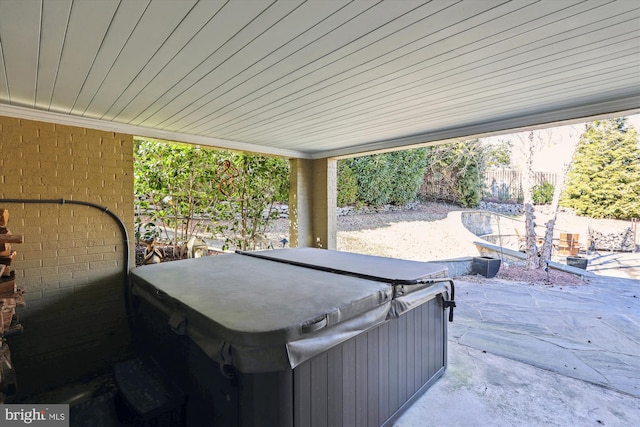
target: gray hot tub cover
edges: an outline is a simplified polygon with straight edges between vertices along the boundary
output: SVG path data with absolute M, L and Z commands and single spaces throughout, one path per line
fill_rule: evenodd
M 408 291 L 410 287 L 420 288 L 422 284 L 429 283 L 429 279 L 442 278 L 447 276 L 447 267 L 442 264 L 418 261 L 398 259 L 340 251 L 306 247 L 304 248 L 292 248 L 258 251 L 236 251 L 240 254 L 260 258 L 341 274 L 354 276 L 387 283 L 394 286 L 402 287 Z
M 187 335 L 212 359 L 222 364 L 228 364 L 245 373 L 277 371 L 292 368 L 318 354 L 384 321 L 391 310 L 392 289 L 383 283 L 233 254 L 227 254 L 140 267 L 131 271 L 133 293 L 166 314 L 169 323 L 176 333 Z
M 338 274 L 353 276 L 386 283 L 393 287 L 393 299 L 388 318 L 398 317 L 403 313 L 441 295 L 445 301 L 444 306 L 449 307 L 454 307 L 453 298 L 453 281 L 447 277 L 448 270 L 445 265 L 436 263 L 397 259 L 332 250 L 306 247 L 258 251 L 236 251 L 240 254 Z M 450 321 L 453 314 L 450 310 Z

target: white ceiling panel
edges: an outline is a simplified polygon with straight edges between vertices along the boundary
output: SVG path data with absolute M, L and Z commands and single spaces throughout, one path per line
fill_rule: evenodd
M 383 65 L 391 60 L 388 55 L 398 58 L 403 56 L 401 50 L 405 49 L 406 33 L 423 27 L 425 18 L 435 16 L 442 17 L 438 12 L 448 11 L 458 5 L 447 2 L 439 2 L 437 8 L 426 8 L 432 4 L 406 11 L 395 20 L 380 28 L 373 26 L 367 35 L 341 47 L 336 46 L 334 38 L 318 40 L 311 52 L 320 54 L 304 58 L 294 57 L 289 60 L 305 65 L 272 86 L 263 88 L 246 96 L 239 97 L 237 102 L 228 106 L 236 110 L 240 110 L 242 114 L 234 114 L 236 120 L 263 110 L 272 111 L 277 105 L 287 105 L 291 109 L 314 100 L 321 96 L 325 96 L 321 89 L 331 86 L 331 91 L 339 93 L 366 78 L 365 70 L 376 76 L 384 72 Z M 195 129 L 192 124 L 181 129 L 190 132 L 199 132 L 201 127 L 207 130 L 211 129 L 210 123 L 217 121 L 215 115 L 201 122 L 200 126 Z M 344 81 L 349 78 L 353 79 L 340 87 L 335 86 L 335 81 Z M 424 31 L 419 31 L 417 37 L 424 37 Z M 390 14 L 392 10 L 385 10 L 385 17 Z M 283 67 L 291 67 L 291 64 L 284 63 Z M 360 17 L 366 21 L 367 13 Z M 311 100 L 303 96 L 311 94 Z M 278 90 L 277 97 L 271 95 Z M 389 66 L 398 68 L 398 64 Z M 463 11 L 456 9 L 453 13 Z M 268 75 L 261 76 L 270 79 Z
M 53 111 L 66 113 L 71 110 L 90 72 L 97 71 L 94 66 L 94 61 L 102 46 L 105 35 L 108 31 L 112 16 L 116 9 L 117 4 L 110 2 L 84 0 L 72 2 L 69 19 L 65 23 L 63 36 L 64 44 L 61 50 L 58 69 L 52 90 L 53 95 L 49 109 Z M 55 9 L 59 7 L 57 2 L 45 1 L 48 6 L 45 12 L 51 8 Z
M 0 70 L 0 99 L 11 100 L 8 92 L 8 85 L 6 73 L 6 70 L 3 66 Z M 0 64 L 5 64 L 4 57 L 2 47 L 1 38 L 0 41 Z
M 18 14 L 14 13 L 9 2 L 0 2 L 0 41 L 2 45 L 3 68 L 8 87 L 6 100 L 13 105 L 33 108 L 35 103 L 36 87 L 38 68 L 38 55 L 40 47 L 41 7 L 40 2 L 28 2 L 20 5 L 23 12 Z
M 335 24 L 342 25 L 347 20 L 363 10 L 351 7 L 346 11 L 347 5 L 335 3 L 336 9 L 327 9 L 325 3 L 309 2 L 297 8 L 284 18 L 278 25 L 269 28 L 264 37 L 254 40 L 224 65 L 232 72 L 227 72 L 222 68 L 214 75 L 210 76 L 210 90 L 200 96 L 196 102 L 169 123 L 173 125 L 179 123 L 181 130 L 202 118 L 209 120 L 211 114 L 199 115 L 193 113 L 198 107 L 211 102 L 222 103 L 232 103 L 239 99 L 243 99 L 262 87 L 265 81 L 275 81 L 291 73 L 292 64 L 298 67 L 326 53 L 312 46 L 334 28 Z M 224 110 L 216 115 L 225 114 Z M 311 59 L 306 55 L 313 54 Z M 249 62 L 241 63 L 249 58 Z
M 201 66 L 206 72 L 197 82 L 189 87 L 172 100 L 164 110 L 153 115 L 150 119 L 153 123 L 157 123 L 177 129 L 180 127 L 175 124 L 181 117 L 199 114 L 202 105 L 206 103 L 206 97 L 213 89 L 240 71 L 251 65 L 260 54 L 272 46 L 272 29 L 280 25 L 285 26 L 286 18 L 302 5 L 299 2 L 278 2 L 258 14 L 239 31 L 233 34 L 210 58 L 210 62 Z
M 629 0 L 482 0 L 384 1 L 223 0 L 0 0 L 0 114 L 92 127 L 180 141 L 287 156 L 313 158 L 386 149 L 604 115 L 628 114 L 640 111 L 640 2 Z
M 169 83 L 160 84 L 159 90 L 154 87 L 150 88 L 152 102 L 128 122 L 132 124 L 146 126 L 155 126 L 178 113 L 196 99 L 206 87 L 202 86 L 202 80 L 212 73 L 234 53 L 232 46 L 241 47 L 242 38 L 241 34 L 244 29 L 251 26 L 257 20 L 269 9 L 269 4 L 262 2 L 234 2 L 223 7 L 214 15 L 212 20 L 184 51 L 176 59 L 176 67 L 167 70 L 163 75 Z M 185 98 L 185 103 L 179 103 L 180 97 L 190 90 L 193 98 Z
M 36 97 L 35 102 L 36 108 L 48 110 L 51 104 L 53 95 L 53 89 L 55 86 L 65 39 L 65 32 L 70 14 L 71 6 L 71 0 L 66 1 L 62 0 L 55 4 L 49 3 L 44 3 L 42 7 L 46 9 L 42 14 L 42 20 L 41 31 L 39 35 L 41 40 L 40 45 L 40 51 L 37 70 L 38 76 L 36 83 Z
M 117 100 L 102 119 L 112 120 L 116 117 L 118 120 L 129 121 L 136 115 L 127 111 L 141 111 L 141 108 L 153 104 L 157 97 L 156 90 L 176 81 L 175 75 L 181 73 L 185 75 L 197 64 L 204 59 L 204 52 L 197 48 L 197 37 L 212 37 L 216 29 L 212 23 L 215 17 L 222 7 L 222 4 L 215 2 L 199 2 L 194 4 L 193 8 L 184 16 L 183 21 L 170 36 L 127 88 L 119 96 Z
M 88 106 L 85 115 L 102 119 L 111 106 L 115 103 L 121 93 L 127 89 L 135 78 L 147 65 L 149 61 L 176 29 L 185 16 L 194 5 L 194 1 L 157 0 L 150 3 L 140 18 L 133 27 L 127 27 L 125 33 L 131 28 L 130 35 L 110 65 L 109 70 Z
M 59 109 L 75 116 L 82 116 L 86 114 L 89 106 L 104 83 L 135 28 L 148 6 L 148 2 L 139 1 L 119 3 L 97 0 L 99 5 L 105 8 L 100 14 L 92 14 L 91 17 L 97 20 L 92 32 L 97 39 L 91 41 L 93 47 L 74 49 L 74 53 L 80 55 L 90 52 L 84 60 L 78 63 L 86 61 L 84 66 L 75 73 L 80 85 L 78 90 L 74 92 L 75 100 L 71 105 L 65 103 L 67 110 Z M 83 25 L 81 16 L 78 23 L 74 20 L 73 26 Z M 69 58 L 69 66 L 73 66 L 75 62 L 73 58 Z M 99 116 L 97 111 L 91 114 L 93 116 Z M 78 39 L 77 43 L 84 43 Z

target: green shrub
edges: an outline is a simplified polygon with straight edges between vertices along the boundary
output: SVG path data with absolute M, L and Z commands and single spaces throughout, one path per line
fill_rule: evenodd
M 414 149 L 366 156 L 339 161 L 338 170 L 338 204 L 342 206 L 348 203 L 358 202 L 376 206 L 387 204 L 404 205 L 415 198 L 423 178 L 426 164 L 425 149 Z M 353 182 L 350 172 L 354 175 L 357 185 L 357 200 L 353 201 Z
M 553 197 L 555 188 L 554 185 L 546 181 L 541 184 L 535 185 L 532 190 L 533 194 L 533 198 L 534 204 L 549 204 L 553 201 Z
M 376 206 L 384 205 L 389 202 L 391 191 L 391 183 L 389 177 L 389 164 L 387 160 L 387 156 L 383 154 L 377 154 L 368 156 L 360 157 L 351 160 L 349 166 L 356 175 L 358 182 L 358 199 L 364 203 Z
M 404 205 L 414 200 L 422 182 L 424 176 L 426 164 L 426 150 L 423 148 L 420 149 L 406 150 L 389 153 L 387 155 L 389 177 L 391 181 L 391 193 L 389 196 L 389 203 L 397 205 Z
M 627 219 L 640 217 L 640 149 L 636 130 L 628 125 L 625 119 L 608 119 L 588 124 L 578 144 L 567 179 L 567 183 L 563 196 L 562 204 L 575 209 L 576 214 L 597 218 Z
M 464 207 L 475 207 L 479 205 L 482 196 L 484 171 L 486 162 L 482 145 L 476 140 L 470 140 L 427 147 L 426 156 L 427 164 L 425 180 L 433 185 L 435 189 L 447 195 L 449 199 Z M 429 193 L 424 196 L 430 197 Z
M 171 242 L 175 246 L 185 243 L 194 234 L 225 236 L 227 243 L 241 249 L 255 248 L 256 241 L 274 215 L 271 210 L 274 202 L 287 202 L 289 187 L 289 162 L 285 159 L 210 149 L 191 145 L 136 138 L 134 163 L 135 219 L 137 239 L 157 238 Z M 265 218 L 264 212 L 272 212 Z
M 348 160 L 339 160 L 338 163 L 337 192 L 337 205 L 341 207 L 351 204 L 355 204 L 358 200 L 358 182 L 356 176 L 349 166 Z

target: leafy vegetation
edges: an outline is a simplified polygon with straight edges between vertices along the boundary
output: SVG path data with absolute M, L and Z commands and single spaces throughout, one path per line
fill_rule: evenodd
M 174 247 L 183 246 L 192 235 L 224 236 L 228 246 L 244 249 L 253 248 L 272 215 L 271 208 L 276 201 L 286 201 L 288 197 L 288 175 L 289 165 L 287 160 L 211 149 L 190 145 L 143 139 L 135 139 L 134 188 L 136 199 L 136 240 L 158 239 L 171 243 Z
M 412 149 L 347 159 L 338 161 L 338 205 L 343 206 L 347 204 L 360 203 L 376 206 L 387 204 L 403 205 L 414 199 L 422 181 L 426 164 L 425 149 Z
M 134 177 L 134 192 L 136 196 L 136 240 L 160 239 L 169 242 L 176 246 L 179 241 L 186 241 L 194 234 L 200 232 L 212 232 L 210 223 L 204 223 L 203 218 L 220 205 L 221 195 L 217 190 L 216 172 L 208 166 L 218 164 L 222 153 L 193 146 L 164 143 L 156 141 L 136 139 L 135 144 Z
M 376 154 L 374 155 L 360 157 L 348 160 L 348 164 L 350 168 L 356 176 L 358 184 L 358 200 L 366 204 L 377 206 L 389 203 L 391 191 L 390 169 L 387 154 Z
M 339 160 L 337 163 L 338 167 L 337 174 L 337 206 L 344 206 L 354 204 L 358 201 L 358 181 L 357 177 L 353 171 L 349 166 L 348 161 L 344 160 Z
M 498 167 L 508 167 L 511 163 L 511 155 L 512 143 L 508 140 L 502 140 L 497 143 L 492 144 L 488 144 L 483 147 L 483 156 L 485 160 L 485 165 L 487 168 Z
M 533 196 L 533 200 L 534 204 L 549 204 L 552 202 L 555 188 L 554 185 L 546 181 L 541 184 L 536 185 L 532 188 Z
M 588 124 L 579 141 L 568 176 L 568 181 L 563 196 L 562 204 L 575 209 L 576 213 L 595 218 L 605 218 L 628 219 L 640 216 L 640 150 L 636 129 L 627 125 L 625 118 L 619 118 L 592 122 Z
M 452 201 L 464 207 L 475 207 L 479 205 L 482 195 L 484 172 L 486 168 L 486 160 L 484 148 L 477 139 L 427 147 L 426 155 L 427 161 L 427 171 L 425 177 L 426 184 L 438 188 L 438 191 L 446 196 Z
M 415 199 L 418 191 L 423 180 L 427 163 L 426 152 L 425 148 L 420 149 L 406 150 L 387 153 L 390 171 L 391 192 L 389 196 L 389 202 L 396 205 L 403 205 Z
M 228 179 L 234 176 L 233 181 L 224 182 L 225 178 L 223 174 L 221 184 L 229 186 L 227 201 L 228 211 L 221 217 L 229 222 L 229 226 L 226 232 L 226 243 L 243 250 L 256 249 L 256 245 L 261 242 L 269 220 L 275 219 L 277 213 L 272 209 L 275 202 L 288 200 L 289 186 L 289 163 L 284 159 L 238 153 L 234 153 L 228 161 L 231 172 L 227 174 Z

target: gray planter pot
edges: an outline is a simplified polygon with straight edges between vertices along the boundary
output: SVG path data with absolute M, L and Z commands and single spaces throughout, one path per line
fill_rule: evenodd
M 584 257 L 578 256 L 568 256 L 567 259 L 567 265 L 570 266 L 586 270 L 587 268 L 588 263 L 588 259 Z
M 501 259 L 485 256 L 480 257 L 474 257 L 472 263 L 472 273 L 479 274 L 487 278 L 491 278 L 495 277 L 500 268 L 501 263 Z

